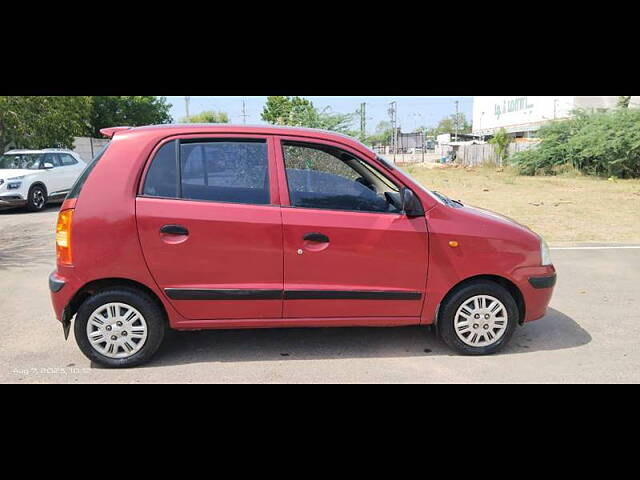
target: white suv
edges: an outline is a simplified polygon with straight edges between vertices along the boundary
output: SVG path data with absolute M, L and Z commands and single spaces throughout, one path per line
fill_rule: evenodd
M 0 155 L 0 210 L 24 205 L 31 211 L 38 211 L 43 209 L 48 201 L 63 200 L 87 164 L 73 151 L 60 149 L 45 149 L 43 150 L 13 150 Z

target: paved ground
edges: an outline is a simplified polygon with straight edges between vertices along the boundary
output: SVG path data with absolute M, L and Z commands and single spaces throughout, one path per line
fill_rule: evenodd
M 0 383 L 197 382 L 243 383 L 286 382 L 380 382 L 393 383 L 418 382 L 640 382 L 640 249 L 609 249 L 555 250 L 551 253 L 559 272 L 559 280 L 549 313 L 544 319 L 518 329 L 511 343 L 501 354 L 489 357 L 462 357 L 454 355 L 429 330 L 418 328 L 373 329 L 308 329 L 244 331 L 172 332 L 152 363 L 138 369 L 124 370 L 107 370 L 91 364 L 78 350 L 72 337 L 65 343 L 60 324 L 55 320 L 50 306 L 47 277 L 54 267 L 52 250 L 57 207 L 41 213 L 0 212 Z

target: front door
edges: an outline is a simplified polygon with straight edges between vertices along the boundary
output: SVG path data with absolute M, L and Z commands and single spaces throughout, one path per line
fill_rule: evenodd
M 399 200 L 399 185 L 353 151 L 328 143 L 301 143 L 292 138 L 281 138 L 277 149 L 281 171 L 281 190 L 290 192 L 282 211 L 284 236 L 284 316 L 288 318 L 370 318 L 373 323 L 391 318 L 414 317 L 417 323 L 422 309 L 428 265 L 428 236 L 425 217 L 409 218 L 403 212 Z
M 141 192 L 136 201 L 136 211 L 140 241 L 147 264 L 156 282 L 179 313 L 190 320 L 281 318 L 282 312 L 283 271 L 281 214 L 277 201 L 277 184 L 271 178 L 270 139 L 266 137 L 211 136 L 206 138 L 169 140 L 158 148 L 146 175 Z

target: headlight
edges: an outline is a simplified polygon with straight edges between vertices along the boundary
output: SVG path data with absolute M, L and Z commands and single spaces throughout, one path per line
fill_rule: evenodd
M 540 236 L 541 244 L 540 250 L 541 256 L 541 264 L 544 266 L 552 265 L 549 246 L 548 245 L 545 240 L 541 237 Z

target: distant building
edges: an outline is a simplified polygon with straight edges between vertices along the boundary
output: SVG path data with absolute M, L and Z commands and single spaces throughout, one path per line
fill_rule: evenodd
M 615 107 L 618 102 L 619 96 L 525 96 L 521 97 L 509 96 L 475 96 L 473 102 L 473 133 L 482 136 L 492 135 L 498 130 L 503 128 L 517 138 L 530 138 L 535 136 L 541 125 L 551 120 L 569 118 L 572 110 L 577 108 L 592 109 L 607 109 Z M 640 107 L 640 97 L 631 97 L 631 106 L 636 108 Z

